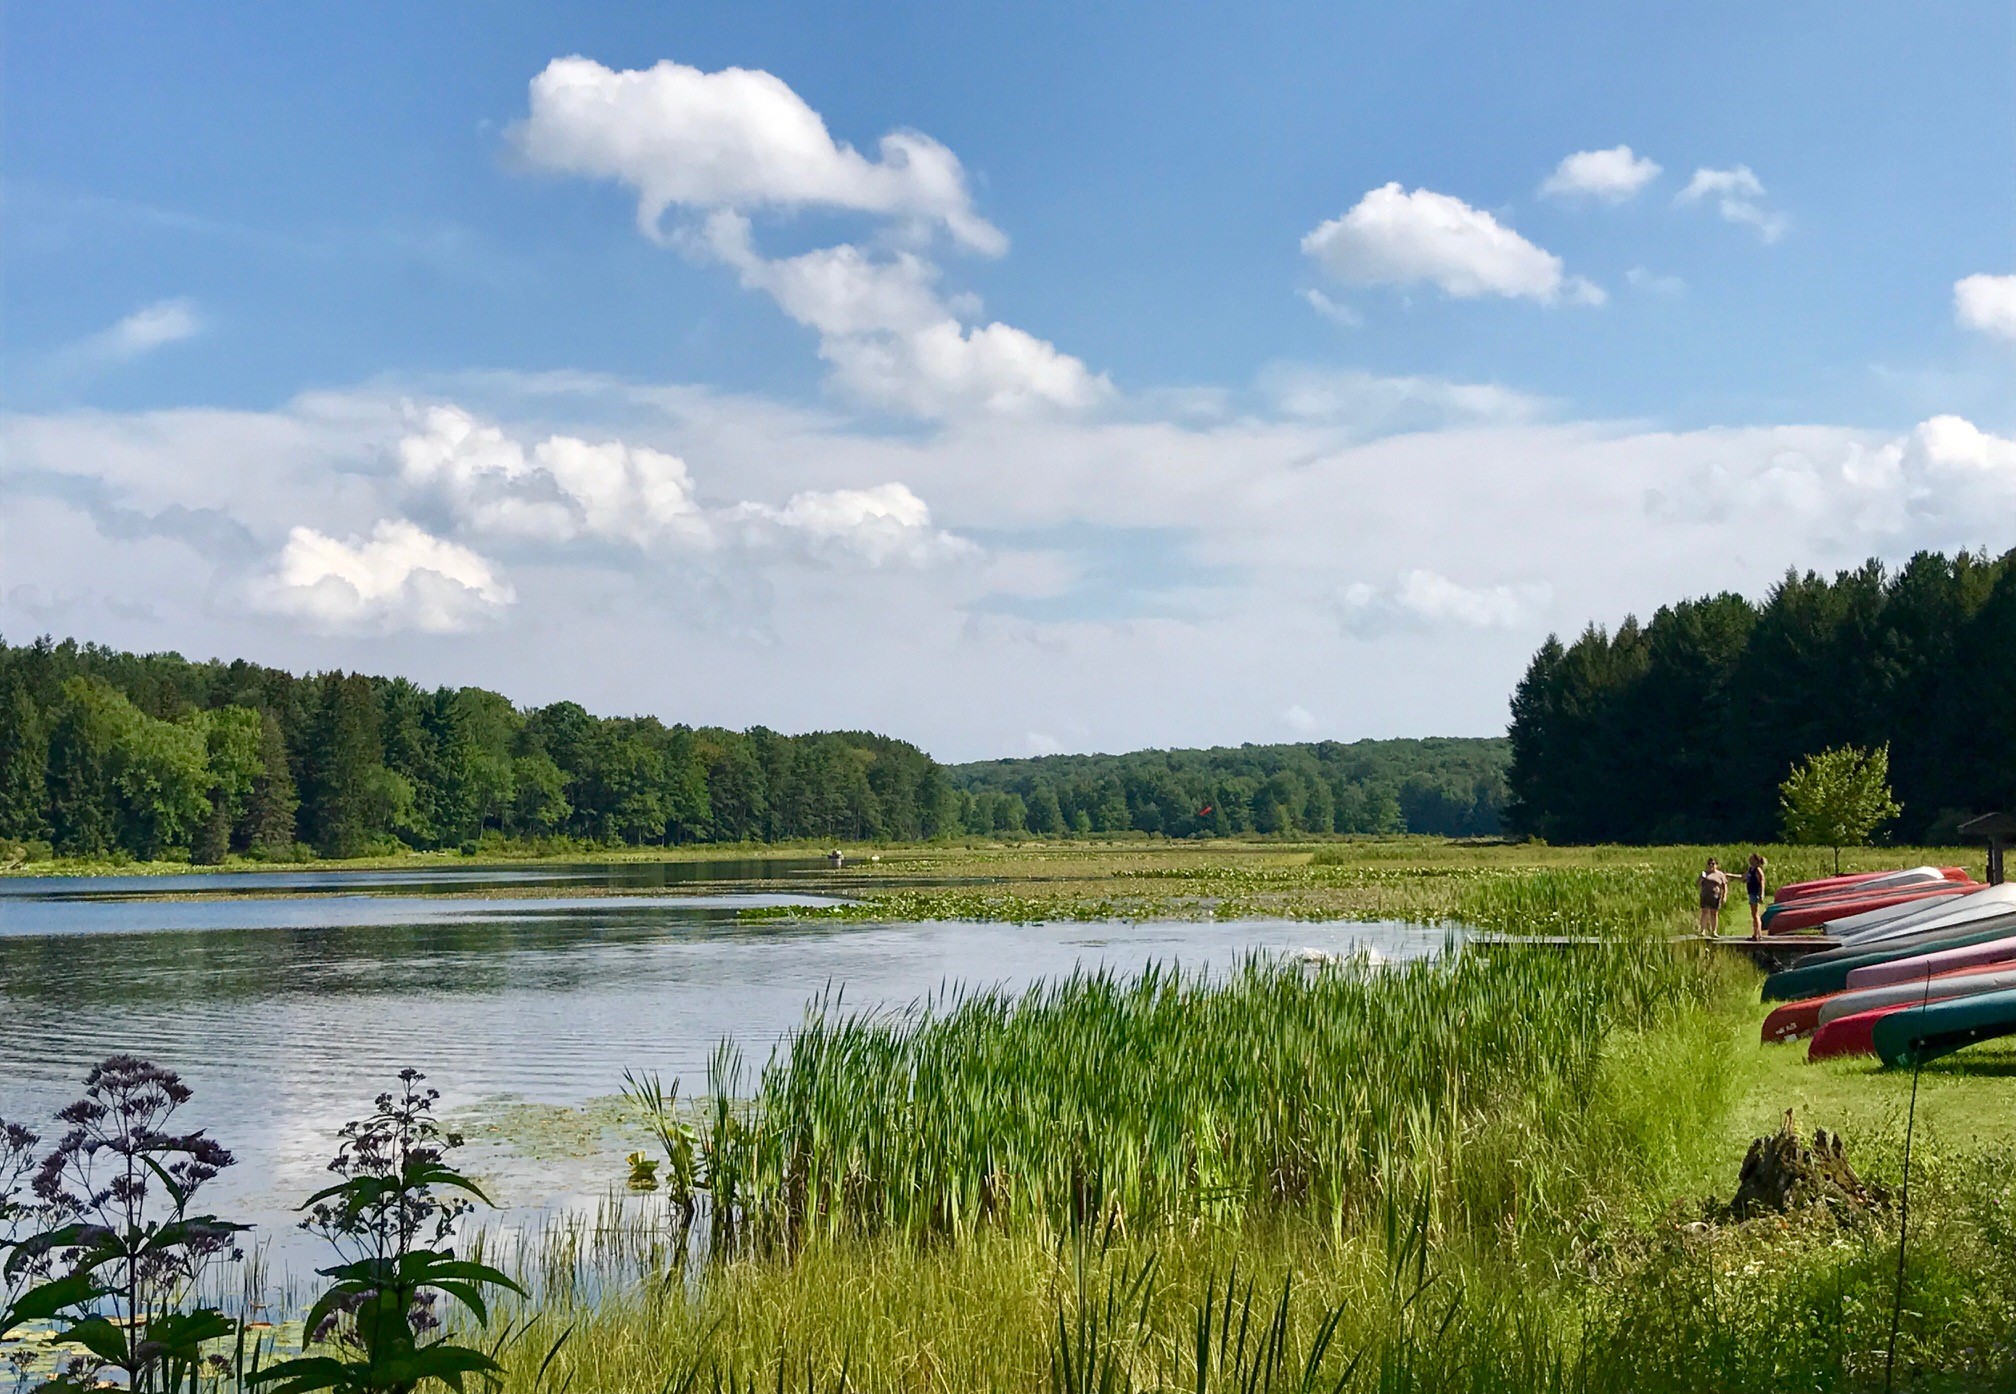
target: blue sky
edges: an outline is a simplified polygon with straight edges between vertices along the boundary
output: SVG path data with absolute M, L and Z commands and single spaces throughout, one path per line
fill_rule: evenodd
M 127 645 L 378 668 L 692 720 L 886 728 L 953 757 L 1190 741 L 1488 731 L 1538 637 L 1705 589 L 1761 590 L 1782 568 L 2016 541 L 2016 381 L 2016 12 L 1990 5 L 1145 6 L 13 6 L 4 23 L 0 369 L 9 453 L 0 549 L 0 633 L 69 632 Z M 572 55 L 586 60 L 540 109 L 535 81 Z M 638 202 L 655 186 L 675 191 L 645 229 Z M 800 119 L 831 137 L 807 164 Z

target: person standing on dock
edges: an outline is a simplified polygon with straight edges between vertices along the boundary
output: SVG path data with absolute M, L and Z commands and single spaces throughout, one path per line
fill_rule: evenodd
M 1710 856 L 1699 879 L 1700 933 L 1703 937 L 1716 937 L 1719 932 L 1719 917 L 1727 894 L 1729 877 L 1720 869 L 1716 858 Z
M 1762 913 L 1766 889 L 1766 873 L 1767 861 L 1761 854 L 1753 852 L 1749 857 L 1745 877 L 1746 890 L 1751 920 L 1751 937 L 1753 941 L 1760 941 L 1765 937 L 1762 919 Z

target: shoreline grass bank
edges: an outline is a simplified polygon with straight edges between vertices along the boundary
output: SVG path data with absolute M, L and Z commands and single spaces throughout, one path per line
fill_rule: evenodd
M 535 1300 L 501 1305 L 484 1340 L 500 1340 L 504 1390 L 873 1392 L 1423 1390 L 1878 1390 L 1897 1265 L 1895 1205 L 1812 1209 L 1736 1223 L 1706 1203 L 1731 1195 L 1746 1144 L 1794 1107 L 1800 1131 L 1840 1130 L 1863 1177 L 1895 1193 L 1908 1078 L 1758 1045 L 1755 971 L 1667 939 L 1692 925 L 1691 880 L 1705 849 L 1568 849 L 1408 842 L 934 849 L 891 855 L 863 872 L 863 899 L 901 895 L 951 908 L 977 889 L 1053 908 L 1145 885 L 1143 904 L 1268 914 L 1298 903 L 1325 915 L 1451 920 L 1510 933 L 1584 932 L 1606 942 L 1562 953 L 1501 945 L 1440 964 L 1255 964 L 1220 981 L 1093 975 L 1007 997 L 976 994 L 923 1015 L 814 1016 L 788 1060 L 720 1073 L 718 1093 L 663 1111 L 705 1201 L 692 1213 L 713 1257 L 682 1257 L 677 1190 L 626 1200 L 631 1220 L 535 1237 L 509 1259 Z M 2015 1052 L 1990 1046 L 1942 1062 L 1921 1081 L 1898 1387 L 1930 1391 L 2010 1388 L 2016 1380 Z M 1781 878 L 1824 853 L 1770 853 Z M 1868 865 L 1926 858 L 1891 849 L 1863 854 Z

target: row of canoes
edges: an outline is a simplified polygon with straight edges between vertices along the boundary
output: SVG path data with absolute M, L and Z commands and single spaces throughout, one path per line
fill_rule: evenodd
M 1780 889 L 1766 915 L 1767 929 L 1776 934 L 1815 927 L 1838 943 L 1768 977 L 1763 996 L 1775 1005 L 1762 1026 L 1765 1041 L 1810 1039 L 1809 1058 L 1874 1053 L 1890 1066 L 1923 1062 L 1987 1039 L 2016 1035 L 2016 884 L 1989 886 L 1974 882 L 1959 868 L 1919 868 L 1802 883 Z

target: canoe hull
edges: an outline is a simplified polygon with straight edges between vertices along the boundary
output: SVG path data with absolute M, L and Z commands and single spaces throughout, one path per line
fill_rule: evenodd
M 1864 951 L 1826 950 L 1809 956 L 1799 964 L 1769 975 L 1763 987 L 1763 998 L 1768 1001 L 1783 1001 L 1818 996 L 1843 990 L 1850 972 L 1868 965 L 1888 963 L 1939 949 L 1959 949 L 2010 936 L 2006 926 L 1964 931 L 1935 931 L 1923 941 L 1915 936 Z
M 1838 898 L 1819 898 L 1782 907 L 1773 907 L 1775 912 L 1766 916 L 1763 927 L 1773 935 L 1813 928 L 1835 919 L 1920 901 L 1940 899 L 1966 894 L 1970 888 L 1957 883 L 1941 881 L 1924 888 L 1919 887 Z
M 1907 884 L 1913 881 L 1940 878 L 1956 881 L 1968 880 L 1969 873 L 1961 867 L 1931 867 L 1927 866 L 1886 872 L 1859 873 L 1788 884 L 1779 888 L 1774 895 L 1774 902 L 1785 903 L 1816 896 L 1839 893 L 1857 887 L 1873 887 L 1888 884 Z
M 1905 1003 L 1842 1016 L 1826 1023 L 1815 1032 L 1809 1045 L 1808 1061 L 1857 1055 L 1874 1055 L 1876 1051 L 1874 1036 L 1878 1024 L 1897 1012 L 1910 1009 Z
M 2016 934 L 1965 947 L 1933 951 L 1888 962 L 1870 965 L 1852 970 L 1846 981 L 1846 987 L 1853 989 L 1907 981 L 1922 981 L 1925 977 L 1962 968 L 2016 962 Z
M 1824 1004 L 1832 999 L 1828 996 L 1818 996 L 1780 1004 L 1766 1016 L 1762 1029 L 1762 1042 L 1770 1044 L 1791 1042 L 1811 1035 L 1817 1030 L 1819 1012 Z
M 1917 1007 L 1902 1007 L 1878 1020 L 1873 1035 L 1874 1048 L 1886 1065 L 1897 1067 L 1923 1063 L 1983 1041 L 2016 1034 L 2016 989 Z

